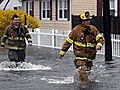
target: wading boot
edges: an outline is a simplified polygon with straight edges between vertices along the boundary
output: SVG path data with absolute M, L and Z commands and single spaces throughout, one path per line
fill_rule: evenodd
M 85 84 L 89 82 L 90 81 L 88 77 L 88 73 L 86 72 L 87 68 L 86 66 L 80 66 L 79 69 L 79 77 L 82 83 Z

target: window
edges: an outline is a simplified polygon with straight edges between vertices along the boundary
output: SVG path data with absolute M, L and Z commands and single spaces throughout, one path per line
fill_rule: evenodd
M 34 1 L 28 1 L 26 7 L 27 5 L 27 10 L 26 10 L 29 15 L 34 16 Z
M 41 19 L 44 20 L 50 20 L 51 14 L 51 4 L 50 0 L 42 0 L 41 3 Z
M 17 10 L 17 7 L 14 7 L 14 10 Z
M 117 13 L 118 9 L 117 11 L 118 7 L 118 0 L 109 0 L 110 8 L 110 15 L 113 16 L 117 16 Z M 97 0 L 97 16 L 102 16 L 102 4 L 103 2 L 102 1 L 104 0 Z
M 20 6 L 16 7 L 19 9 L 17 10 L 22 10 L 22 7 Z
M 16 6 L 18 7 L 13 7 L 14 10 L 22 10 L 22 7 L 20 6 Z
M 22 0 L 19 0 L 19 2 L 22 2 Z
M 59 20 L 68 20 L 69 14 L 69 6 L 68 1 L 70 0 L 58 0 L 57 4 L 58 2 L 57 9 L 58 9 L 56 14 L 58 15 L 57 18 Z
M 115 16 L 115 0 L 110 0 L 110 14 L 111 16 Z
M 115 0 L 110 0 L 110 8 L 115 8 Z
M 32 15 L 32 1 L 29 1 L 28 6 L 28 14 L 31 15 Z
M 111 16 L 115 16 L 115 10 L 110 10 L 110 14 Z

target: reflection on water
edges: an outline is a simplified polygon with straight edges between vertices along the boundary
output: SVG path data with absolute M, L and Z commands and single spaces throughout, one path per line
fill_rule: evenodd
M 109 64 L 105 64 L 101 65 L 101 64 L 94 65 L 90 72 L 89 77 L 91 81 L 91 82 L 85 85 L 75 81 L 76 80 L 74 76 L 74 73 L 72 77 L 72 74 L 67 75 L 59 73 L 59 70 L 61 73 L 61 68 L 57 66 L 59 69 L 56 71 L 52 70 L 54 69 L 54 67 L 50 67 L 42 65 L 37 65 L 25 62 L 21 63 L 9 62 L 5 61 L 0 63 L 0 70 L 3 71 L 10 71 L 2 74 L 4 74 L 4 76 L 1 75 L 0 78 L 1 81 L 6 83 L 6 84 L 10 86 L 4 87 L 2 88 L 7 88 L 6 90 L 10 90 L 8 89 L 10 87 L 11 90 L 17 90 L 16 88 L 22 88 L 20 87 L 21 85 L 24 86 L 21 90 L 24 89 L 28 88 L 25 86 L 24 85 L 26 85 L 32 88 L 31 90 L 34 89 L 31 87 L 38 88 L 34 90 L 39 90 L 40 87 L 39 84 L 42 84 L 43 86 L 41 90 L 56 90 L 55 87 L 59 90 L 59 89 L 66 90 L 101 90 L 112 90 L 114 88 L 114 90 L 118 90 L 116 88 L 119 86 L 114 83 L 113 85 L 113 83 L 115 78 L 115 74 L 112 73 L 114 72 L 118 73 L 118 71 L 117 70 L 111 71 L 111 69 L 117 68 L 111 66 L 115 66 L 114 63 Z M 53 87 L 52 88 L 48 85 L 53 85 Z M 111 82 L 109 80 L 113 81 L 111 85 Z M 19 86 L 16 87 L 15 84 Z M 47 89 L 43 89 L 47 87 Z M 76 70 L 75 73 L 77 72 Z M 13 84 L 8 84 L 11 83 Z M 12 88 L 13 86 L 14 88 Z M 29 88 L 28 90 L 30 90 Z M 57 73 L 59 74 L 56 74 Z M 16 83 L 13 83 L 14 82 Z M 69 89 L 70 88 L 72 89 Z
M 73 60 L 73 56 L 71 55 L 72 51 L 68 52 L 62 60 L 57 60 L 59 52 L 59 50 L 55 49 L 46 48 L 38 47 L 32 47 L 29 49 L 27 49 L 27 55 L 26 62 L 21 63 L 9 62 L 8 63 L 7 55 L 5 54 L 0 54 L 0 58 L 1 62 L 0 63 L 0 90 L 120 90 L 120 63 L 119 58 L 114 59 L 112 62 L 108 62 L 106 63 L 102 57 L 102 56 L 97 57 L 95 61 L 94 60 L 94 65 L 91 70 L 89 75 L 91 82 L 85 85 L 81 85 L 81 84 L 75 81 L 76 80 L 74 76 L 77 71 L 74 65 Z
M 28 84 L 32 85 L 33 83 L 33 82 L 37 85 L 42 82 L 50 84 L 58 85 L 58 88 L 60 84 L 61 86 L 62 84 L 61 89 L 65 90 L 63 89 L 67 90 L 67 88 L 71 87 L 78 90 L 84 89 L 91 90 L 91 89 L 94 90 L 96 84 L 96 87 L 98 83 L 97 78 L 101 76 L 99 75 L 102 75 L 105 70 L 105 67 L 101 65 L 95 65 L 90 72 L 90 75 L 89 76 L 91 80 L 91 82 L 86 85 L 83 85 L 78 82 L 75 81 L 74 73 L 73 76 L 71 74 L 66 76 L 64 74 L 62 75 L 55 75 L 54 72 L 51 67 L 41 65 L 37 65 L 25 62 L 18 62 L 20 63 L 10 62 L 5 61 L 0 63 L 0 70 L 3 71 L 10 71 L 4 74 L 6 75 L 2 77 L 4 78 L 0 78 L 2 80 L 11 82 L 15 81 L 14 82 L 18 81 L 17 82 L 16 84 L 21 84 L 22 82 L 22 86 L 24 84 L 30 85 Z M 39 71 L 33 73 L 32 71 L 36 70 L 34 71 L 39 70 Z M 65 88 L 63 85 L 68 85 L 66 89 Z M 59 70 L 57 70 L 56 73 L 59 73 Z M 12 86 L 10 85 L 12 88 L 13 86 L 12 84 Z M 40 71 L 41 69 L 42 71 L 42 72 Z M 47 72 L 44 71 L 48 70 L 47 71 Z M 57 67 L 59 68 L 58 65 Z M 77 72 L 76 70 L 75 73 Z M 54 89 L 49 89 L 52 90 Z M 30 71 L 32 72 L 29 72 Z
M 44 76 L 40 79 L 49 83 L 58 84 L 69 84 L 74 83 L 74 79 L 73 76 L 64 77 L 54 76 L 50 77 Z
M 41 65 L 37 65 L 25 62 L 11 62 L 3 61 L 5 62 L 1 62 L 0 65 L 0 70 L 13 70 L 18 71 L 25 70 L 23 71 L 28 70 L 49 70 L 52 68 L 45 66 Z

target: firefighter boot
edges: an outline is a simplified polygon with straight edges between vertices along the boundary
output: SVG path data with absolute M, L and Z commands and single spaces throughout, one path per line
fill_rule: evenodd
M 86 72 L 87 68 L 86 66 L 80 66 L 79 69 L 79 77 L 83 84 L 85 84 L 89 82 L 88 73 Z

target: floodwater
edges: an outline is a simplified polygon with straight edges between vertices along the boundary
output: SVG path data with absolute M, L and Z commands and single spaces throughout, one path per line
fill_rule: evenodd
M 119 58 L 114 58 L 113 61 L 109 62 L 106 63 L 104 60 L 104 56 L 100 55 L 97 55 L 95 62 L 94 60 L 94 65 L 91 71 L 89 76 L 91 80 L 91 82 L 86 85 L 83 85 L 79 84 L 74 76 L 77 70 L 76 69 L 73 63 L 73 55 L 72 51 L 68 51 L 61 61 L 58 57 L 59 50 L 50 48 L 40 47 L 33 46 L 31 47 L 27 47 L 26 54 L 26 62 L 22 63 L 18 63 L 17 67 L 16 68 L 16 63 L 12 62 L 9 62 L 8 58 L 7 57 L 7 52 L 1 53 L 0 54 L 0 90 L 120 90 L 120 63 Z

